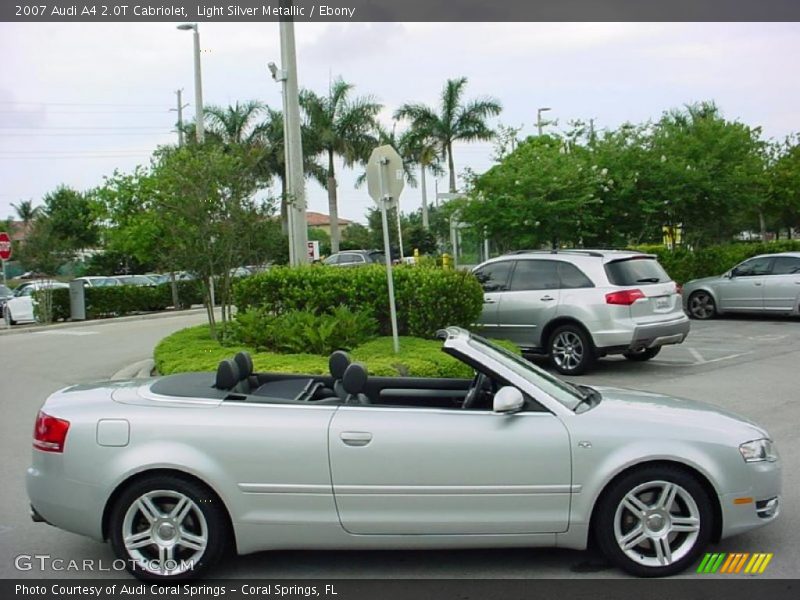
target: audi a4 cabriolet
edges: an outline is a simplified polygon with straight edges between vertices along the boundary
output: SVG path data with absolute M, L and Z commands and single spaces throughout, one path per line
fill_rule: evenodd
M 177 374 L 158 378 L 71 386 L 48 397 L 37 416 L 27 486 L 33 519 L 110 543 L 117 557 L 139 578 L 164 581 L 195 578 L 207 573 L 229 548 L 241 554 L 278 549 L 378 549 L 517 547 L 553 546 L 584 550 L 592 537 L 611 562 L 636 576 L 667 576 L 690 566 L 708 543 L 770 523 L 778 517 L 781 491 L 780 462 L 769 433 L 754 423 L 710 405 L 649 393 L 566 383 L 510 352 L 460 328 L 440 331 L 444 351 L 473 368 L 473 380 L 369 376 L 364 366 L 339 351 L 330 356 L 330 376 L 256 373 L 246 352 L 221 363 L 216 373 Z

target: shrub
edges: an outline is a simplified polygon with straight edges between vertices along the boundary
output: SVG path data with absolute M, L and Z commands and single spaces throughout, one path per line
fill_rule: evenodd
M 293 310 L 308 311 L 322 315 L 340 304 L 354 311 L 364 311 L 377 320 L 381 335 L 388 335 L 391 331 L 388 294 L 385 267 L 378 265 L 348 269 L 317 266 L 295 268 L 278 267 L 234 283 L 234 300 L 239 312 L 261 307 L 266 313 L 279 314 Z M 432 337 L 437 330 L 450 325 L 469 326 L 476 321 L 481 312 L 483 295 L 480 285 L 471 273 L 409 266 L 399 266 L 393 270 L 399 334 L 421 337 Z
M 129 285 L 109 287 L 84 287 L 85 306 L 87 319 L 112 316 L 121 316 L 132 313 L 164 310 L 172 304 L 171 284 L 166 283 L 155 287 L 133 286 Z M 188 308 L 192 305 L 202 303 L 202 289 L 198 281 L 177 281 L 180 308 Z M 53 289 L 52 294 L 52 303 L 53 321 L 68 320 L 71 314 L 69 289 Z
M 783 240 L 774 242 L 762 243 L 735 243 L 704 247 L 693 251 L 686 248 L 678 248 L 671 250 L 664 246 L 648 245 L 634 247 L 635 250 L 655 254 L 662 265 L 675 281 L 682 284 L 694 279 L 710 276 L 720 275 L 746 259 L 757 255 L 789 251 L 800 251 L 800 240 Z
M 234 343 L 243 343 L 257 349 L 272 350 L 288 353 L 309 353 L 327 356 L 336 349 L 351 349 L 377 335 L 378 327 L 376 320 L 368 313 L 351 311 L 347 306 L 338 306 L 332 312 L 319 315 L 309 311 L 290 311 L 280 314 L 271 314 L 262 309 L 254 309 L 237 315 L 234 320 L 230 337 Z

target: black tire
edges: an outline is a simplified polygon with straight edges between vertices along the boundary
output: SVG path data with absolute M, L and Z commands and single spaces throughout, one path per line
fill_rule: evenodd
M 233 540 L 225 508 L 215 494 L 202 484 L 175 475 L 153 475 L 135 481 L 121 493 L 114 505 L 109 520 L 109 538 L 116 557 L 124 561 L 129 572 L 139 579 L 146 581 L 180 581 L 198 578 L 215 565 L 226 553 Z M 182 505 L 186 511 L 182 519 L 170 519 L 168 514 L 186 499 L 187 503 Z M 125 543 L 125 534 L 130 531 L 140 538 L 132 542 L 141 546 L 130 550 Z M 158 510 L 159 518 L 152 520 L 144 513 L 147 501 Z M 169 563 L 168 549 L 171 545 L 174 564 Z M 167 569 L 162 571 L 158 569 L 162 562 Z M 152 508 L 146 508 L 152 517 Z M 190 501 L 192 506 L 185 508 Z
M 687 310 L 691 318 L 701 320 L 708 320 L 714 318 L 717 314 L 717 310 L 715 302 L 711 294 L 703 290 L 699 290 L 691 294 L 687 303 Z
M 594 363 L 596 358 L 593 344 L 591 339 L 584 329 L 576 325 L 568 324 L 558 327 L 552 334 L 548 342 L 548 354 L 552 365 L 560 373 L 566 375 L 580 375 L 586 372 Z
M 657 356 L 661 350 L 661 346 L 653 348 L 645 348 L 635 351 L 630 351 L 623 354 L 626 359 L 636 362 L 645 362 Z
M 641 577 L 658 577 L 674 575 L 691 566 L 710 541 L 713 527 L 712 502 L 704 488 L 694 476 L 678 467 L 653 465 L 631 471 L 612 483 L 603 494 L 596 508 L 593 533 L 600 549 L 611 562 L 631 574 Z M 666 489 L 675 489 L 671 504 L 665 509 L 656 505 Z M 633 495 L 647 510 L 640 511 L 641 519 L 627 507 L 637 507 L 634 503 L 622 503 Z M 623 542 L 631 544 L 626 550 L 620 546 Z M 684 528 L 674 532 L 673 527 Z

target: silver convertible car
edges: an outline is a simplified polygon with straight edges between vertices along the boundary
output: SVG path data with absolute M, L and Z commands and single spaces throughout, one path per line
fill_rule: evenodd
M 329 377 L 255 373 L 245 352 L 221 363 L 217 373 L 180 374 L 153 379 L 71 386 L 49 397 L 40 410 L 34 428 L 32 464 L 26 475 L 33 519 L 110 543 L 118 559 L 138 578 L 162 580 L 189 579 L 205 573 L 231 548 L 242 554 L 274 549 L 376 549 L 518 547 L 554 546 L 584 550 L 593 538 L 612 563 L 637 576 L 666 576 L 690 567 L 709 542 L 766 525 L 778 517 L 781 488 L 780 460 L 767 432 L 754 423 L 710 405 L 648 393 L 565 383 L 516 355 L 460 328 L 440 331 L 445 352 L 475 369 L 473 380 L 373 377 L 341 351 L 331 355 Z

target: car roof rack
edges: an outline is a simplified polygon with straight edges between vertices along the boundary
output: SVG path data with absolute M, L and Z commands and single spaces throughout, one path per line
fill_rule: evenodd
M 555 249 L 551 250 L 522 250 L 512 251 L 506 255 L 536 254 L 580 254 L 595 257 L 603 257 L 604 255 L 601 251 L 580 249 Z

